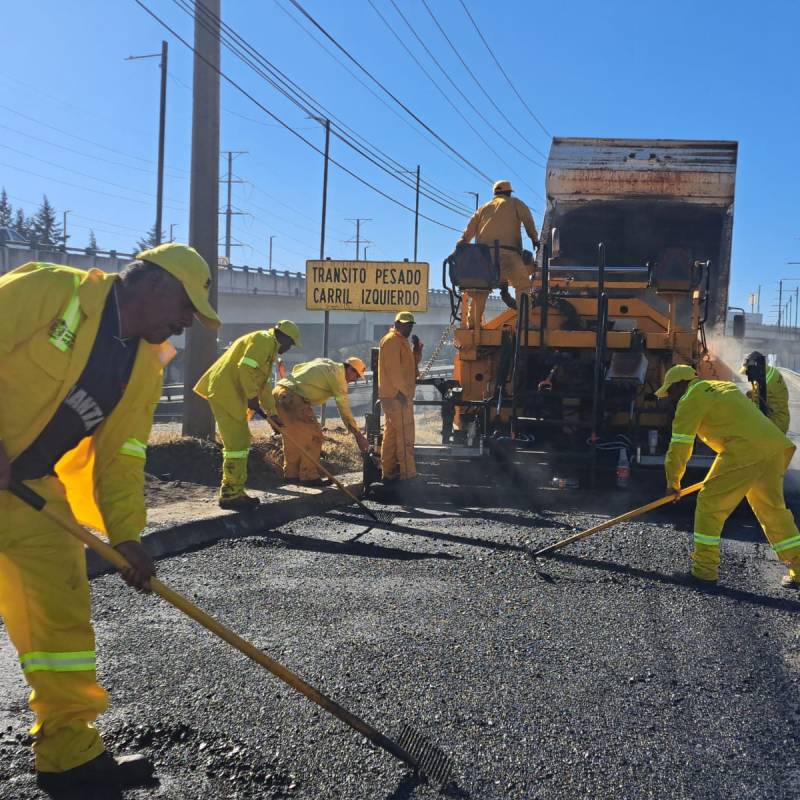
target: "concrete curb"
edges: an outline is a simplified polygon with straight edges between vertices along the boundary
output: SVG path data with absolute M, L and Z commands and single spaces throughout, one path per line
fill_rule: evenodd
M 157 529 L 142 536 L 142 542 L 153 558 L 177 554 L 221 540 L 251 536 L 312 514 L 318 514 L 337 506 L 350 504 L 349 499 L 336 487 L 327 487 L 318 492 L 304 496 L 266 502 L 252 511 L 245 513 L 221 512 L 217 515 L 205 519 Z M 93 550 L 87 549 L 87 571 L 90 578 L 116 571 L 113 567 L 105 561 Z M 361 482 L 344 485 L 358 497 L 362 487 Z

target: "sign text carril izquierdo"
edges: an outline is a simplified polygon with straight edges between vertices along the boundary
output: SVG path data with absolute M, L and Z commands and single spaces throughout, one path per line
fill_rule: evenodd
M 428 282 L 429 264 L 424 262 L 400 262 L 309 260 L 306 264 L 306 307 L 310 310 L 337 310 L 391 312 L 403 310 L 426 312 L 428 307 Z

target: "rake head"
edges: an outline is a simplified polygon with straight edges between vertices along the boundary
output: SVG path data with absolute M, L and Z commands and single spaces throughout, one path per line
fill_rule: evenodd
M 449 757 L 442 749 L 432 743 L 429 739 L 406 724 L 403 728 L 398 739 L 398 745 L 410 756 L 416 771 L 423 775 L 432 783 L 444 788 L 448 785 L 452 771 L 452 763 Z

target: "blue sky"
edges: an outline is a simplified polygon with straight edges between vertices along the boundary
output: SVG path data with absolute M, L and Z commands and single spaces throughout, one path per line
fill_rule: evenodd
M 732 139 L 740 141 L 730 303 L 742 306 L 761 283 L 763 312 L 777 300 L 777 279 L 800 274 L 788 261 L 800 261 L 800 225 L 796 215 L 800 167 L 795 148 L 800 119 L 795 38 L 800 16 L 797 3 L 766 1 L 758 5 L 702 0 L 537 3 L 514 0 L 488 5 L 464 0 L 523 97 L 552 135 Z M 125 56 L 159 51 L 162 37 L 170 41 L 165 227 L 174 222 L 176 239 L 187 236 L 191 119 L 191 53 L 131 0 L 35 0 L 4 7 L 5 42 L 0 54 L 0 180 L 14 203 L 32 213 L 45 192 L 59 212 L 69 208 L 70 245 L 84 246 L 92 227 L 100 247 L 128 251 L 153 222 L 158 101 L 158 59 L 127 62 Z M 540 224 L 544 191 L 543 159 L 529 145 L 547 154 L 550 140 L 509 89 L 456 0 L 426 0 L 466 62 L 523 138 L 492 108 L 442 36 L 421 0 L 394 0 L 450 77 L 513 146 L 506 143 L 469 109 L 413 37 L 390 0 L 371 1 L 496 153 L 466 125 L 405 51 L 367 0 L 307 0 L 302 4 L 383 83 L 437 133 L 490 178 L 510 178 Z M 288 0 L 222 0 L 223 19 L 336 117 L 410 170 L 420 163 L 423 176 L 466 207 L 474 202 L 466 191 L 489 197 L 491 184 L 441 151 L 388 97 L 381 101 L 317 43 Z M 274 236 L 274 266 L 298 271 L 318 255 L 322 165 L 321 157 L 223 81 L 221 148 L 249 151 L 235 161 L 234 206 L 245 214 L 234 219 L 235 262 L 257 265 L 266 263 L 269 236 Z M 330 179 L 327 256 L 352 258 L 353 217 L 371 218 L 363 227 L 370 258 L 400 259 L 413 254 L 413 216 L 333 167 Z M 223 50 L 223 70 L 302 135 L 322 147 L 323 130 L 233 56 Z M 414 191 L 378 170 L 334 138 L 331 155 L 395 198 L 413 207 Z M 431 261 L 434 280 L 458 233 L 430 222 L 421 222 L 419 259 Z M 148 6 L 191 42 L 192 20 L 173 0 L 144 0 Z M 468 217 L 422 200 L 422 212 L 458 230 Z

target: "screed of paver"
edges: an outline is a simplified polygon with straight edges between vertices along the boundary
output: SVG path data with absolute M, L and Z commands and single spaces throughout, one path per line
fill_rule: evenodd
M 777 588 L 780 568 L 748 527 L 724 541 L 722 587 L 714 594 L 682 586 L 673 575 L 688 564 L 687 514 L 629 523 L 583 543 L 546 562 L 533 562 L 530 550 L 598 521 L 598 514 L 442 507 L 398 509 L 393 525 L 371 528 L 345 510 L 308 518 L 255 537 L 231 541 L 159 562 L 159 576 L 349 708 L 392 735 L 407 721 L 450 752 L 456 766 L 454 795 L 479 800 L 605 797 L 785 800 L 798 797 L 800 726 L 797 671 L 790 658 L 800 599 Z M 92 581 L 101 678 L 112 694 L 112 706 L 100 723 L 112 747 L 146 752 L 156 760 L 160 783 L 125 797 L 182 800 L 211 797 L 384 798 L 432 798 L 440 795 L 355 733 L 156 599 L 133 594 L 113 575 Z M 23 742 L 6 738 L 2 797 L 36 797 Z M 24 733 L 22 681 L 4 672 L 2 712 L 11 736 Z

